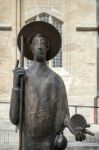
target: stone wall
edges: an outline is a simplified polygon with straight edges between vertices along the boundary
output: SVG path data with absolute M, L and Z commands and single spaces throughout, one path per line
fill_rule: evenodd
M 63 23 L 63 34 L 62 38 L 63 42 L 62 48 L 63 58 L 63 68 L 53 68 L 57 73 L 61 75 L 64 81 L 67 88 L 69 103 L 70 104 L 88 105 L 93 106 L 94 101 L 93 100 L 96 95 L 96 66 L 96 32 L 77 32 L 75 27 L 86 26 L 90 27 L 92 26 L 96 26 L 96 2 L 93 0 L 88 1 L 84 0 L 57 0 L 22 0 L 22 13 L 21 17 L 22 21 L 22 26 L 26 20 L 32 17 L 37 14 L 44 12 L 48 13 L 52 16 L 59 18 Z M 20 28 L 20 9 L 19 0 L 0 0 L 0 21 L 6 24 L 10 24 L 12 27 L 12 31 L 0 31 L 0 101 L 10 101 L 11 90 L 12 86 L 12 69 L 14 68 L 16 60 L 19 56 L 18 51 L 16 47 L 16 38 Z M 92 115 L 93 117 L 93 110 Z

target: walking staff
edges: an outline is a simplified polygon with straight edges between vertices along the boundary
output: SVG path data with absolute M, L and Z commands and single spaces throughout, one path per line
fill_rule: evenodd
M 20 109 L 19 120 L 20 118 L 19 125 L 19 150 L 22 150 L 22 126 L 23 112 L 23 104 L 24 98 L 23 100 L 24 96 L 23 98 L 24 89 L 24 85 L 22 84 L 24 84 L 23 77 L 21 77 L 20 86 Z M 20 68 L 23 68 L 24 66 L 24 58 L 23 54 L 24 50 L 24 40 L 22 35 L 21 37 L 21 42 L 20 40 L 21 44 L 21 48 L 20 59 Z

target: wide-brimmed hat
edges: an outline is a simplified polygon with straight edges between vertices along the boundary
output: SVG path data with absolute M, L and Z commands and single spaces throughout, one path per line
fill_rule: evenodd
M 34 58 L 33 54 L 30 48 L 30 42 L 31 38 L 33 38 L 36 34 L 40 33 L 42 34 L 48 39 L 50 47 L 49 51 L 47 53 L 46 60 L 49 60 L 53 58 L 57 54 L 61 47 L 61 38 L 60 34 L 56 28 L 52 25 L 46 22 L 40 21 L 36 21 L 25 25 L 20 31 L 18 35 L 17 43 L 20 51 L 21 51 L 21 36 L 23 36 L 24 40 L 24 56 L 30 60 L 33 60 Z

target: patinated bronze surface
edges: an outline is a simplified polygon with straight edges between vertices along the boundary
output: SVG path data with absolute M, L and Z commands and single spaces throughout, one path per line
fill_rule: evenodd
M 26 71 L 22 68 L 16 67 L 14 71 L 14 79 L 12 93 L 10 109 L 10 119 L 13 124 L 18 125 L 19 125 L 19 111 L 20 107 L 19 102 L 20 101 L 19 97 L 20 93 L 20 79 L 22 75 L 24 79 L 24 101 L 23 122 L 23 131 L 22 129 L 23 137 L 23 150 L 53 150 L 58 149 L 54 147 L 54 140 L 58 133 L 62 131 L 64 127 L 68 127 L 71 132 L 75 135 L 77 135 L 77 133 L 75 129 L 73 129 L 70 117 L 69 112 L 67 97 L 66 91 L 65 88 L 63 81 L 59 75 L 58 75 L 47 66 L 46 61 L 46 56 L 49 51 L 50 44 L 49 39 L 48 39 L 43 35 L 40 33 L 38 33 L 31 39 L 30 44 L 30 48 L 33 54 L 33 58 L 34 60 L 31 66 Z M 83 135 L 79 135 L 82 140 L 84 139 Z

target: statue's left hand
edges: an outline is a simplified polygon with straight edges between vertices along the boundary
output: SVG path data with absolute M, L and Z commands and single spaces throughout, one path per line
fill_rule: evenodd
M 76 128 L 76 133 L 75 137 L 76 141 L 82 141 L 86 139 L 86 134 L 88 134 L 92 136 L 96 135 L 95 134 L 85 128 L 84 130 L 82 127 L 78 127 L 80 128 Z
M 84 131 L 82 130 L 84 129 L 78 128 L 80 129 L 76 129 L 76 133 L 75 137 L 76 141 L 82 141 L 86 139 L 86 135 Z

